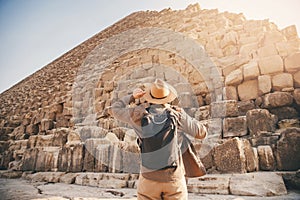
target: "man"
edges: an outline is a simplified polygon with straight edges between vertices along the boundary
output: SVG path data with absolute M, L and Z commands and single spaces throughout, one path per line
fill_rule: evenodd
M 172 116 L 177 130 L 186 133 L 196 138 L 201 139 L 205 138 L 207 131 L 203 124 L 186 114 L 184 110 L 177 107 L 175 108 L 169 104 L 177 98 L 177 92 L 172 86 L 160 79 L 156 79 L 154 83 L 146 84 L 144 89 L 138 88 L 134 90 L 132 94 L 124 97 L 113 104 L 110 113 L 119 120 L 131 125 L 140 139 L 141 144 L 140 145 L 142 154 L 141 173 L 138 183 L 137 190 L 139 200 L 144 200 L 175 199 L 186 200 L 188 195 L 187 191 L 184 168 L 181 153 L 176 156 L 176 151 L 180 151 L 178 147 L 175 151 L 174 149 L 173 140 L 177 143 L 177 131 L 171 133 L 167 136 L 172 136 L 167 145 L 154 152 L 142 152 L 145 147 L 143 144 L 148 139 L 155 136 L 155 134 L 165 127 L 164 123 L 168 117 Z M 154 131 L 155 127 L 151 126 L 150 130 L 148 130 L 150 136 L 145 136 L 145 127 L 141 125 L 145 115 L 154 115 L 159 117 L 152 119 L 156 122 L 157 126 L 161 126 L 158 131 Z M 148 104 L 141 104 L 134 106 L 129 106 L 140 98 L 144 98 Z M 165 154 L 169 152 L 168 159 L 168 163 L 164 164 Z M 166 113 L 172 113 L 167 116 Z M 151 135 L 151 130 L 153 130 L 153 134 Z

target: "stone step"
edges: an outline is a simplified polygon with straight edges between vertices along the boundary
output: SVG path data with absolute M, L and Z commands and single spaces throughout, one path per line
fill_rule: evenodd
M 288 193 L 282 177 L 285 174 L 281 172 L 253 172 L 255 173 L 235 174 L 208 174 L 204 176 L 196 178 L 189 178 L 187 183 L 188 191 L 195 194 L 211 194 L 230 195 L 253 196 L 260 196 L 264 197 L 285 195 Z M 40 182 L 63 183 L 87 186 L 92 186 L 102 188 L 112 188 L 116 189 L 127 188 L 132 188 L 136 189 L 139 175 L 137 174 L 113 173 L 95 173 L 91 172 L 79 173 L 53 172 L 36 172 L 38 173 L 20 172 L 18 173 L 14 171 L 0 171 L 0 178 L 12 178 L 23 177 L 21 178 L 35 182 Z
M 276 196 L 283 195 L 287 194 L 287 190 L 283 180 L 282 176 L 275 172 L 254 172 L 256 173 L 236 174 L 209 174 L 199 178 L 194 178 L 188 179 L 188 191 L 193 193 L 210 194 L 226 194 L 248 196 Z

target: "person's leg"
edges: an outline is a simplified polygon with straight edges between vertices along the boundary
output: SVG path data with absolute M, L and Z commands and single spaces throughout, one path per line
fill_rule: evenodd
M 175 182 L 164 183 L 163 192 L 163 199 L 166 200 L 188 200 L 188 195 L 186 182 L 185 177 L 182 177 L 182 179 Z
M 140 200 L 159 200 L 163 198 L 161 198 L 162 190 L 162 183 L 160 182 L 155 181 L 147 179 L 145 179 L 141 174 L 139 177 L 137 189 L 137 199 Z

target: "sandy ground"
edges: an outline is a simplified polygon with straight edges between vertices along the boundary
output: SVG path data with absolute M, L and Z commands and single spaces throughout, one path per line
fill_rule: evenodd
M 112 189 L 102 188 L 87 186 L 83 186 L 72 184 L 55 183 L 35 182 L 34 183 L 26 180 L 20 179 L 6 179 L 0 178 L 0 200 L 67 200 L 89 200 L 112 199 L 129 199 L 133 200 L 136 199 L 136 189 Z M 300 200 L 300 191 L 289 191 L 287 195 L 282 196 L 268 197 L 254 197 L 244 196 L 222 195 L 196 194 L 189 194 L 189 199 L 194 200 L 255 200 L 259 199 L 268 200 Z

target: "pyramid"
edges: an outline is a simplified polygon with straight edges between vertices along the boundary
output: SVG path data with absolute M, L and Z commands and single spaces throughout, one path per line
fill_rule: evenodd
M 175 87 L 179 95 L 179 105 L 193 117 L 208 125 L 209 135 L 205 141 L 195 141 L 195 146 L 209 173 L 243 173 L 264 170 L 269 171 L 298 170 L 300 161 L 300 127 L 300 42 L 295 25 L 280 30 L 276 25 L 268 20 L 247 20 L 243 15 L 215 10 L 202 9 L 196 3 L 183 10 L 142 11 L 131 14 L 87 40 L 4 92 L 0 96 L 0 168 L 24 171 L 113 172 L 124 172 L 137 173 L 139 169 L 139 149 L 135 142 L 136 136 L 131 128 L 106 114 L 105 110 L 115 100 L 130 93 L 134 88 L 157 78 L 163 79 Z

